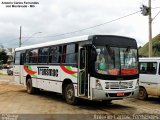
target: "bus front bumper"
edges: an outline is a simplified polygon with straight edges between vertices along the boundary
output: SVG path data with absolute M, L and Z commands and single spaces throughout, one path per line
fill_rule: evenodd
M 113 90 L 111 91 L 107 90 L 109 91 L 105 90 L 100 90 L 93 88 L 92 91 L 92 99 L 95 100 L 113 100 L 127 98 L 137 98 L 139 94 L 139 88 L 127 90 Z

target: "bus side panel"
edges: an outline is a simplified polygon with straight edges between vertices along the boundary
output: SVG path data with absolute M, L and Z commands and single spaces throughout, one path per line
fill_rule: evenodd
M 78 86 L 78 81 L 77 83 L 78 79 L 78 69 L 76 67 L 68 66 L 62 66 L 60 67 L 61 71 L 61 80 L 63 81 L 67 79 L 71 80 L 73 84 L 75 91 L 75 96 L 77 96 L 78 92 L 77 93 L 78 88 L 77 90 Z
M 146 90 L 149 95 L 157 95 L 156 91 L 157 87 L 157 75 L 145 74 L 140 74 L 140 86 L 146 87 L 145 88 Z
M 62 93 L 62 89 L 60 89 L 61 87 L 59 86 L 62 86 L 62 82 L 52 81 L 48 81 L 40 79 L 37 79 L 38 88 L 40 88 L 46 90 L 55 92 L 60 93 Z
M 59 66 L 37 66 L 37 74 L 34 87 L 40 88 L 46 90 L 55 92 L 62 93 L 62 86 L 61 75 L 61 71 Z
M 21 71 L 22 75 L 22 78 L 23 76 L 22 81 L 25 86 L 26 84 L 26 79 L 27 75 L 31 75 L 30 76 L 32 79 L 32 85 L 33 87 L 37 87 L 37 74 L 38 74 L 37 70 L 37 66 L 33 65 L 22 65 L 21 70 L 22 68 L 22 73 Z

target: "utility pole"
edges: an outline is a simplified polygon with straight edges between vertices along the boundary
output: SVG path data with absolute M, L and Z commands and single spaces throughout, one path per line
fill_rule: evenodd
M 149 28 L 149 48 L 148 46 L 149 50 L 149 53 L 148 51 L 149 55 L 147 56 L 152 57 L 152 19 L 151 14 L 152 16 L 151 12 L 152 14 L 151 9 L 151 0 L 149 0 L 148 2 L 148 6 L 150 7 L 148 7 L 144 5 L 141 5 L 143 6 L 139 8 L 141 9 L 143 15 L 146 16 L 148 16 L 149 26 L 148 24 Z
M 148 16 L 149 22 L 149 57 L 152 57 L 152 23 L 151 10 L 151 0 L 148 1 L 149 7 L 149 18 Z
M 20 48 L 22 43 L 21 40 L 21 36 L 22 30 L 20 25 L 20 33 L 19 42 L 19 46 Z

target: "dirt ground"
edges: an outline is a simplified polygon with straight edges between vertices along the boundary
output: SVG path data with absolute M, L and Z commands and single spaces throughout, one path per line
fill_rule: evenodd
M 5 81 L 9 80 L 13 80 L 13 76 L 4 75 L 0 75 L 0 82 L 4 80 Z
M 101 102 L 97 102 L 84 100 L 80 100 L 79 104 L 74 106 L 68 104 L 63 100 L 61 95 L 55 93 L 44 91 L 42 91 L 38 94 L 34 95 L 30 95 L 26 93 L 26 88 L 22 86 L 15 85 L 13 81 L 13 77 L 12 76 L 0 75 L 0 113 L 3 114 L 50 114 L 55 115 L 60 114 L 65 115 L 74 114 L 79 115 L 80 113 L 83 117 L 84 114 L 89 115 L 103 115 L 124 114 L 130 115 L 141 114 L 145 115 L 152 114 L 159 114 L 160 112 L 160 98 L 156 97 L 149 97 L 149 99 L 145 101 L 143 101 L 135 99 L 129 99 L 111 101 L 113 102 L 110 104 L 104 104 Z M 97 116 L 93 116 L 93 118 L 97 119 Z

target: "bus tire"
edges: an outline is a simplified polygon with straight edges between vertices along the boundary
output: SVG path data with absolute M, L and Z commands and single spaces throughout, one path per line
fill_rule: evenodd
M 26 83 L 27 93 L 32 94 L 33 94 L 37 91 L 36 90 L 32 85 L 32 79 L 30 78 L 28 78 Z
M 73 105 L 77 103 L 77 98 L 75 97 L 75 93 L 73 84 L 72 83 L 67 85 L 66 84 L 65 91 L 65 99 L 67 103 Z
M 148 98 L 148 95 L 145 89 L 146 88 L 140 87 L 139 90 L 139 97 L 137 97 L 141 100 L 144 100 Z

